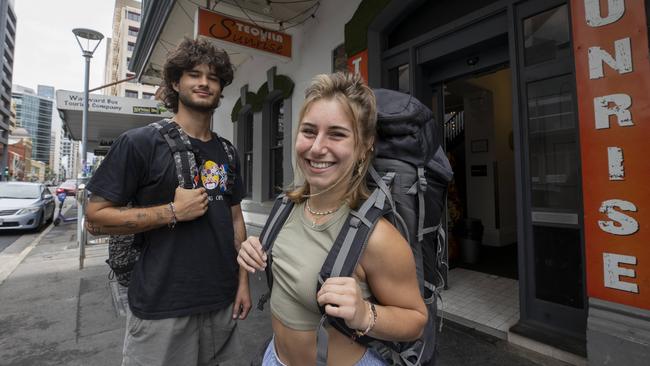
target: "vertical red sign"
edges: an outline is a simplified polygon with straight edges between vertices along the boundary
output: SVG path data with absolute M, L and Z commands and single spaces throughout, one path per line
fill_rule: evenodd
M 588 296 L 650 310 L 650 70 L 647 21 L 643 1 L 631 0 L 571 0 L 578 103 L 580 124 L 580 141 L 582 162 L 587 285 Z
M 360 52 L 348 58 L 347 66 L 348 64 L 348 70 L 352 73 L 359 73 L 366 82 L 368 81 L 368 53 L 367 49 Z

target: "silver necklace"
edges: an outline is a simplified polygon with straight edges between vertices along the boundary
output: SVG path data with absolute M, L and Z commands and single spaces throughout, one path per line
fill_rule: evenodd
M 338 206 L 337 208 L 325 211 L 316 211 L 312 209 L 309 205 L 309 201 L 307 199 L 306 202 L 306 207 L 309 213 L 311 213 L 313 215 L 320 216 L 324 216 L 332 214 L 338 211 L 342 206 L 343 205 Z

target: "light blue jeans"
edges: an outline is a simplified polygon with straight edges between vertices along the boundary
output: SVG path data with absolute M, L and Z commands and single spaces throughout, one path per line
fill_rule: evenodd
M 354 366 L 385 366 L 386 364 L 380 356 L 374 349 L 368 348 L 366 352 L 362 358 Z M 266 349 L 263 359 L 262 366 L 287 366 L 281 362 L 277 356 L 276 351 L 275 353 L 274 339 L 272 339 Z

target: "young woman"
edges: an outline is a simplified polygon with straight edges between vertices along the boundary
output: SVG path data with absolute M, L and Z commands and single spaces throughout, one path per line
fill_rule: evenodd
M 380 220 L 371 235 L 366 249 L 352 277 L 329 278 L 317 293 L 318 273 L 350 210 L 358 207 L 369 194 L 364 178 L 372 158 L 376 119 L 376 107 L 374 95 L 358 76 L 338 73 L 330 75 L 317 75 L 306 92 L 306 98 L 299 115 L 299 125 L 295 145 L 297 165 L 305 180 L 304 185 L 287 194 L 296 204 L 277 237 L 272 250 L 274 282 L 270 301 L 274 336 L 265 353 L 263 365 L 316 365 L 316 330 L 320 321 L 319 305 L 324 305 L 328 316 L 343 318 L 347 326 L 378 339 L 394 341 L 410 341 L 419 337 L 427 320 L 427 312 L 418 288 L 414 260 L 408 243 L 387 220 Z M 352 340 L 332 327 L 328 327 L 329 338 L 328 365 L 384 365 L 376 352 Z M 251 273 L 265 269 L 267 258 L 257 237 L 251 237 L 243 242 L 238 257 L 239 264 Z M 369 303 L 371 297 L 377 304 Z

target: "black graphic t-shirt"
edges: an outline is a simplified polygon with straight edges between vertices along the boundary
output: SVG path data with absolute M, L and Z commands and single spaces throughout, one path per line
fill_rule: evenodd
M 232 165 L 239 166 L 238 155 L 234 156 L 235 164 L 231 164 L 218 137 L 214 134 L 212 140 L 205 142 L 190 138 L 193 147 L 198 148 L 197 161 L 200 176 L 195 180 L 208 191 L 209 199 L 208 212 L 193 221 L 177 223 L 174 229 L 163 227 L 139 234 L 142 244 L 142 253 L 133 271 L 128 293 L 130 309 L 137 317 L 145 319 L 158 319 L 184 316 L 221 309 L 232 303 L 237 290 L 238 276 L 231 211 L 231 206 L 240 204 L 242 188 L 241 176 Z M 157 130 L 148 126 L 127 131 L 115 141 L 106 157 L 88 184 L 88 190 L 94 194 L 120 205 L 132 202 L 135 207 L 165 204 L 173 201 L 175 189 L 178 184 L 174 162 L 169 147 Z M 235 182 L 227 182 L 234 177 Z

